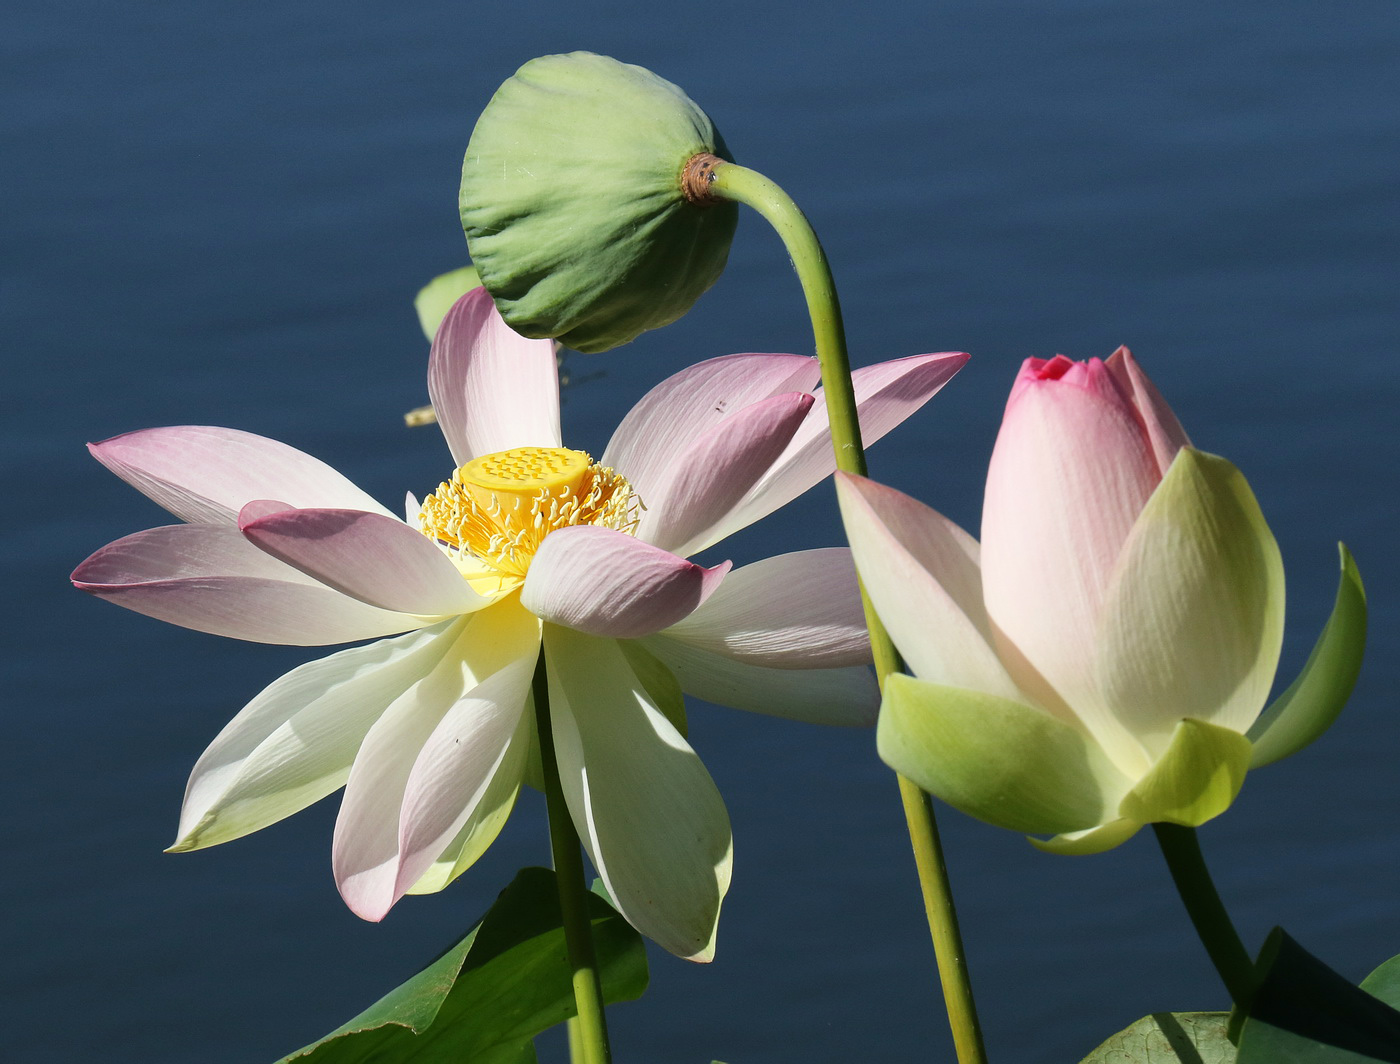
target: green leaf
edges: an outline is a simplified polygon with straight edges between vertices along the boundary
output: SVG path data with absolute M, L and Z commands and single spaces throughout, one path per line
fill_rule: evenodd
M 411 1060 L 416 1064 L 534 1064 L 533 1037 L 576 1014 L 553 871 L 541 868 L 523 869 L 472 931 L 433 963 L 335 1031 L 283 1059 L 279 1064 L 379 1064 Z M 600 896 L 589 897 L 592 929 L 606 1003 L 640 997 L 648 981 L 642 938 Z
M 1394 1008 L 1400 1009 L 1400 956 L 1396 956 L 1385 962 L 1368 975 L 1360 984 L 1361 989 Z
M 1229 1042 L 1226 1033 L 1228 1013 L 1212 1012 L 1163 1013 L 1145 1016 L 1105 1041 L 1084 1059 L 1082 1064 L 1232 1064 L 1236 1059 L 1235 1047 Z
M 886 763 L 933 794 L 971 816 L 1008 829 L 1039 834 L 1053 834 L 1092 828 L 1116 817 L 1117 803 L 1130 784 L 1093 740 L 1071 726 L 1035 708 L 991 694 L 935 684 L 898 674 L 888 679 L 877 730 L 877 752 Z
M 1238 1064 L 1365 1064 L 1369 1062 L 1400 1063 L 1400 1012 L 1365 990 L 1354 985 L 1309 954 L 1280 929 L 1275 929 L 1266 943 L 1256 967 L 1265 974 L 1240 1031 Z M 1389 974 L 1377 983 L 1391 981 Z
M 1247 733 L 1254 744 L 1252 767 L 1268 764 L 1291 755 L 1317 739 L 1338 716 L 1352 690 L 1360 670 L 1367 630 L 1367 609 L 1364 588 L 1352 555 L 1343 544 L 1339 544 L 1341 571 L 1334 609 L 1299 676 L 1261 715 Z
M 431 343 L 445 314 L 460 297 L 481 284 L 477 271 L 474 267 L 466 266 L 436 277 L 417 293 L 414 303 L 425 336 Z

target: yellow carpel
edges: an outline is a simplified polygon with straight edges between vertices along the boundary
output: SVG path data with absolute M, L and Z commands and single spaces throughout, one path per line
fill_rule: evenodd
M 419 519 L 422 532 L 439 543 L 480 593 L 505 593 L 521 584 L 536 550 L 549 532 L 567 526 L 592 524 L 633 534 L 639 521 L 641 505 L 625 478 L 611 469 L 594 463 L 588 453 L 562 448 L 520 447 L 475 458 L 461 467 L 424 501 Z

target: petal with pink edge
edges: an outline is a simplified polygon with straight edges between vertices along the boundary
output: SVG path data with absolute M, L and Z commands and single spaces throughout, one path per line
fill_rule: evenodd
M 300 666 L 270 684 L 227 724 L 196 762 L 186 790 L 177 838 L 170 851 L 186 851 L 222 843 L 261 829 L 316 802 L 343 785 L 366 732 L 390 704 L 439 662 L 458 637 L 464 621 L 454 620 L 408 634 L 349 649 Z
M 1131 397 L 1157 462 L 1160 474 L 1165 475 L 1179 449 L 1190 445 L 1190 440 L 1174 413 L 1126 347 L 1119 347 L 1110 357 L 1105 364 L 1125 393 Z
M 177 426 L 136 431 L 88 445 L 91 454 L 107 468 L 179 518 L 192 523 L 234 523 L 240 508 L 253 499 L 280 499 L 290 506 L 345 508 L 388 514 L 386 509 L 330 466 L 286 444 L 240 430 L 205 426 Z
M 663 632 L 638 641 L 674 673 L 685 692 L 708 702 L 772 716 L 818 724 L 842 726 L 868 726 L 874 724 L 881 696 L 872 670 L 865 665 L 834 668 L 772 668 L 751 664 L 728 655 L 708 650 Z
M 710 359 L 691 366 L 666 379 L 645 395 L 620 422 L 600 461 L 625 476 L 645 501 L 669 478 L 672 465 L 685 457 L 695 441 L 744 408 L 780 394 L 796 391 L 808 392 L 818 383 L 820 372 L 815 358 L 788 354 L 739 354 Z
M 849 549 L 825 548 L 778 555 L 735 570 L 699 609 L 665 630 L 665 635 L 708 651 L 767 668 L 790 669 L 833 668 L 871 663 L 871 653 L 857 578 Z
M 347 597 L 263 553 L 246 541 L 235 527 L 224 525 L 174 525 L 143 531 L 113 542 L 86 559 L 72 574 L 73 585 L 108 601 L 167 622 L 208 633 L 258 642 L 299 645 L 323 645 L 377 637 L 422 627 L 439 619 L 383 610 Z
M 729 818 L 717 789 L 697 755 L 651 700 L 616 642 L 546 624 L 544 642 L 549 679 L 551 721 L 563 791 L 580 838 L 619 911 L 640 932 L 678 956 L 697 961 L 712 960 L 720 905 L 729 885 L 732 859 Z
M 457 467 L 473 458 L 521 446 L 560 447 L 558 373 L 552 341 L 525 339 L 504 324 L 485 288 L 475 288 L 456 301 L 438 326 L 430 354 L 428 388 L 433 407 Z
M 963 353 L 936 353 L 898 359 L 854 370 L 852 377 L 863 444 L 869 447 L 921 408 L 950 380 L 969 358 Z M 704 548 L 769 514 L 817 484 L 836 469 L 824 391 L 819 391 L 809 415 L 772 467 L 725 519 L 714 527 L 695 551 Z
M 977 542 L 945 517 L 909 496 L 865 478 L 838 472 L 835 479 L 843 520 L 858 567 L 874 607 L 904 659 L 919 678 L 934 683 L 984 692 L 1008 699 L 1025 698 L 994 650 L 991 630 L 982 601 Z
M 366 920 L 381 920 L 399 897 L 401 811 L 411 773 L 425 745 L 459 700 L 474 697 L 485 682 L 503 670 L 534 663 L 539 643 L 539 623 L 510 598 L 469 616 L 454 645 L 430 671 L 391 704 L 368 731 L 351 769 L 334 832 L 332 860 L 336 881 L 348 908 Z M 500 727 L 489 732 L 500 738 Z M 510 734 L 500 739 L 503 748 Z M 506 717 L 495 717 L 499 725 Z
M 623 638 L 647 635 L 677 622 L 702 604 L 729 571 L 729 562 L 707 569 L 619 531 L 593 526 L 572 526 L 549 533 L 532 560 L 521 594 L 521 604 L 541 619 L 598 636 Z
M 472 590 L 453 564 L 432 541 L 397 518 L 351 510 L 295 509 L 263 514 L 256 503 L 240 517 L 241 532 L 255 547 L 322 583 L 360 601 L 384 609 L 429 616 L 449 616 L 479 610 L 490 602 Z
M 810 394 L 794 392 L 759 401 L 737 412 L 691 442 L 683 455 L 679 454 L 645 496 L 637 489 L 645 509 L 635 534 L 639 539 L 686 557 L 709 539 L 708 530 L 723 519 L 778 458 L 807 415 L 814 401 Z
M 991 623 L 1025 661 L 1017 676 L 1026 690 L 1036 691 L 1037 676 L 1075 710 L 1104 717 L 1093 675 L 1096 634 L 1105 591 L 1128 533 L 1159 479 L 1154 458 L 1133 409 L 1101 363 L 1078 364 L 1062 359 L 1043 363 L 1029 359 L 1013 391 L 992 456 L 985 489 L 981 537 L 981 560 L 984 600 Z M 1016 654 L 1002 653 L 1009 665 Z

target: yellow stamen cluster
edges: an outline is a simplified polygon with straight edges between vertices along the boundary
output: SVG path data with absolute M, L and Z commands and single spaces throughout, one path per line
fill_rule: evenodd
M 595 464 L 587 453 L 563 448 L 521 447 L 476 458 L 456 470 L 452 477 L 424 500 L 419 519 L 422 533 L 442 545 L 467 577 L 495 577 L 497 591 L 505 591 L 522 582 L 534 554 L 550 531 L 574 525 L 595 525 L 634 534 L 643 506 L 625 479 L 610 468 Z

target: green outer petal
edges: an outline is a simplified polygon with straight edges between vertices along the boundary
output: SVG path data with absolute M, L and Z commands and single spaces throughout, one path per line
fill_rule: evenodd
M 1338 716 L 1352 690 L 1360 670 L 1366 637 L 1367 611 L 1365 592 L 1354 559 L 1344 544 L 1339 544 L 1341 571 L 1334 609 L 1297 679 L 1263 713 L 1246 734 L 1255 743 L 1251 768 L 1267 765 L 1299 751 L 1319 737 Z
M 584 51 L 531 59 L 500 87 L 479 119 L 464 158 L 459 210 L 472 259 L 506 323 L 526 337 L 551 337 L 584 353 L 607 350 L 681 317 L 723 271 L 739 212 L 734 202 L 700 206 L 686 201 L 680 186 L 681 170 L 692 156 L 706 152 L 728 159 L 727 150 L 709 118 L 676 86 L 645 69 Z
M 1167 822 L 1190 827 L 1197 826 L 1224 812 L 1238 793 L 1249 765 L 1252 746 L 1244 736 L 1227 728 L 1194 719 L 1184 719 L 1178 723 L 1166 753 L 1121 802 L 1120 811 L 1124 817 L 1143 823 Z
M 1105 702 L 1147 750 L 1150 764 L 1162 757 L 1181 718 L 1209 721 L 1242 734 L 1256 718 L 1272 686 L 1283 639 L 1284 575 L 1280 552 L 1246 480 L 1228 460 L 1183 447 L 1137 519 L 1116 564 L 1100 624 L 1096 669 Z
M 990 694 L 928 683 L 897 673 L 887 680 L 877 732 L 877 750 L 886 764 L 961 811 L 989 823 L 1017 831 L 1051 835 L 1094 827 L 1113 817 L 1120 800 L 1131 784 L 1087 735 L 1039 709 Z
M 463 294 L 482 285 L 475 267 L 466 266 L 435 277 L 417 293 L 414 303 L 423 332 L 430 342 L 434 339 L 439 325 L 449 309 Z
M 1131 838 L 1143 825 L 1137 821 L 1125 818 L 1120 818 L 1086 831 L 1065 833 L 1046 840 L 1028 838 L 1029 842 L 1042 851 L 1067 856 L 1077 856 L 1101 853 L 1116 847 Z
M 688 726 L 683 691 L 677 677 L 666 664 L 635 640 L 619 640 L 618 645 L 632 670 L 657 708 L 684 738 L 687 734 Z

